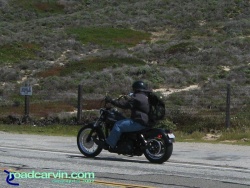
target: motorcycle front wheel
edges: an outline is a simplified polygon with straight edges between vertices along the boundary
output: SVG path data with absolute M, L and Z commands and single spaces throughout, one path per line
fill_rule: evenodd
M 154 163 L 159 163 L 159 164 L 163 163 L 169 159 L 171 157 L 173 149 L 173 144 L 167 142 L 167 138 L 163 137 L 161 138 L 151 138 L 147 139 L 148 145 L 147 149 L 144 152 L 145 157 L 151 162 Z
M 87 157 L 94 157 L 98 155 L 102 150 L 102 148 L 95 143 L 91 137 L 89 140 L 87 139 L 93 128 L 94 127 L 90 124 L 86 126 L 85 126 L 79 130 L 77 137 L 77 144 L 78 148 L 82 154 L 86 156 Z M 94 131 L 93 133 L 92 131 L 92 135 L 96 134 L 98 139 L 99 137 L 100 139 L 100 134 L 98 132 Z

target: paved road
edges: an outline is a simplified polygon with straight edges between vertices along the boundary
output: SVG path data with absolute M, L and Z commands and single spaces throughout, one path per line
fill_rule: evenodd
M 92 171 L 96 177 L 94 183 L 74 182 L 68 182 L 75 180 L 63 178 L 59 181 L 51 175 L 49 179 L 42 178 L 37 179 L 31 178 L 15 179 L 10 182 L 15 183 L 19 183 L 19 187 L 31 188 L 36 187 L 40 188 L 61 187 L 94 187 L 98 188 L 111 187 L 148 187 L 157 187 L 178 188 L 183 187 L 188 188 L 193 187 L 212 188 L 210 187 L 227 188 L 241 188 L 250 187 L 250 147 L 246 146 L 237 146 L 218 144 L 180 143 L 175 143 L 173 154 L 169 161 L 161 165 L 149 163 L 144 156 L 131 158 L 129 157 L 113 154 L 103 151 L 97 158 L 93 159 L 85 158 L 78 150 L 75 137 L 64 137 L 15 134 L 0 132 L 0 187 L 16 187 L 6 183 L 7 173 L 3 171 L 16 172 L 20 174 L 36 172 L 41 173 L 68 173 L 69 175 L 73 172 L 85 174 Z

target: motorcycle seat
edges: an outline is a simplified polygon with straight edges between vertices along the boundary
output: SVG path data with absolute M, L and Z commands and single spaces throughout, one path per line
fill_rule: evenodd
M 135 132 L 138 133 L 140 134 L 145 132 L 151 129 L 152 128 L 147 127 L 146 128 Z

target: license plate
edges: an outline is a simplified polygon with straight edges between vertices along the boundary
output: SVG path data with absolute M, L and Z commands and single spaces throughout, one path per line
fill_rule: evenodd
M 174 139 L 175 138 L 174 134 L 170 133 L 169 132 L 168 136 L 170 139 Z

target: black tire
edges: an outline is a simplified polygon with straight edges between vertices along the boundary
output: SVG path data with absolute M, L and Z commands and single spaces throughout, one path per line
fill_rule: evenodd
M 149 146 L 144 152 L 145 157 L 151 162 L 153 163 L 157 163 L 159 164 L 163 163 L 168 160 L 171 156 L 173 151 L 173 144 L 167 142 L 167 138 L 163 137 L 161 138 L 151 138 L 147 139 Z
M 86 126 L 85 126 L 79 130 L 77 137 L 77 144 L 78 148 L 82 154 L 86 156 L 87 157 L 94 157 L 98 155 L 99 155 L 102 150 L 102 148 L 96 144 L 94 142 L 92 139 L 88 142 L 87 143 L 87 138 L 90 132 L 93 128 L 93 126 L 94 125 L 90 124 Z M 100 133 L 96 132 L 93 133 L 96 134 L 97 134 L 97 138 L 101 138 Z

